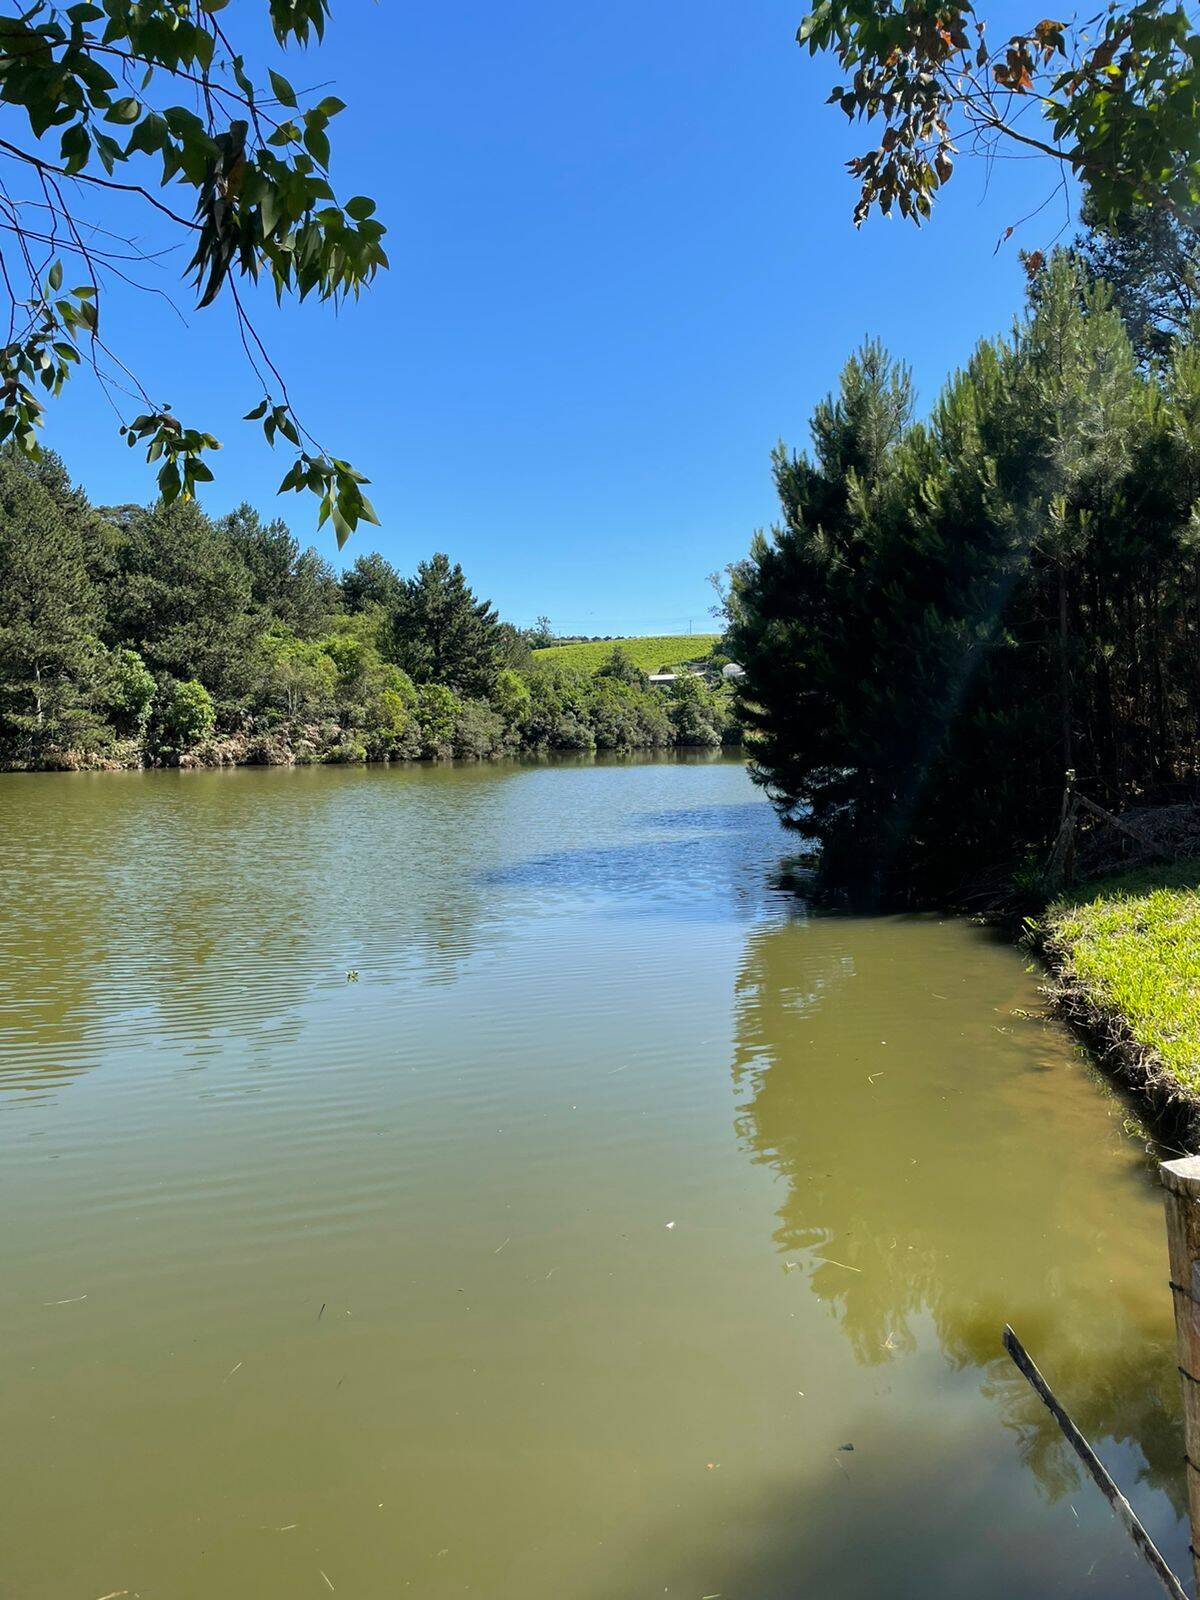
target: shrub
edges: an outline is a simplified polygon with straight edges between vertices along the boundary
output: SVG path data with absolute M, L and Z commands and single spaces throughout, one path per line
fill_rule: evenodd
M 108 716 L 117 732 L 126 737 L 139 737 L 144 733 L 156 692 L 155 680 L 138 652 L 131 649 L 115 649 L 110 654 L 105 693 Z
M 170 680 L 159 698 L 159 731 L 165 746 L 177 750 L 187 750 L 212 735 L 215 727 L 215 714 L 212 700 L 206 688 L 196 679 L 182 681 Z
M 671 721 L 677 742 L 682 745 L 713 748 L 720 745 L 726 719 L 725 709 L 701 677 L 688 675 L 678 678 L 671 688 L 669 704 Z
M 503 749 L 505 742 L 505 724 L 500 714 L 485 702 L 477 700 L 467 700 L 461 703 L 454 720 L 452 743 L 454 755 L 480 758 L 496 754 Z
M 490 692 L 490 702 L 509 727 L 521 729 L 527 721 L 531 712 L 532 697 L 529 684 L 516 670 L 502 669 L 497 675 Z
M 420 737 L 420 754 L 434 758 L 451 753 L 457 719 L 463 703 L 456 694 L 444 685 L 431 683 L 420 686 L 416 695 L 416 716 Z
M 338 673 L 336 664 L 321 646 L 283 632 L 273 632 L 262 637 L 261 646 L 266 666 L 261 692 L 266 705 L 291 721 L 315 719 L 327 714 L 333 709 Z

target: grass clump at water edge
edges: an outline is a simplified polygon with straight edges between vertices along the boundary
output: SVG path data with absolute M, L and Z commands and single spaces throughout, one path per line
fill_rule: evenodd
M 1146 1085 L 1200 1109 L 1200 858 L 1167 867 L 1136 872 L 1084 886 L 1050 905 L 1038 927 L 1046 955 L 1056 974 L 1058 998 L 1068 1014 L 1099 1037 L 1122 1068 Z

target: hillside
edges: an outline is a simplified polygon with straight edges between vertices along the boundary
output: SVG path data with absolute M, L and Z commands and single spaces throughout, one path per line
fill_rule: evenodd
M 534 651 L 534 661 L 570 666 L 588 672 L 594 672 L 607 660 L 615 646 L 619 645 L 644 672 L 652 673 L 664 667 L 674 667 L 683 663 L 698 660 L 710 653 L 720 636 L 714 633 L 702 634 L 636 637 L 618 640 L 555 645 Z

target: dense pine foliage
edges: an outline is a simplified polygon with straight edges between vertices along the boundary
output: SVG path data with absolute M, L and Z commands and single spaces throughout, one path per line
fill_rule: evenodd
M 264 523 L 248 505 L 214 522 L 192 501 L 94 510 L 53 456 L 34 463 L 0 454 L 0 765 L 8 768 L 483 757 L 522 749 L 623 750 L 679 744 L 711 746 L 738 738 L 726 690 L 697 676 L 658 690 L 618 647 L 597 675 L 557 664 L 536 666 L 527 638 L 473 594 L 460 568 L 439 553 L 406 579 L 378 554 L 363 554 L 340 578 L 314 549 L 302 549 L 282 522 Z
M 870 344 L 845 367 L 839 391 L 816 410 L 810 454 L 775 453 L 781 519 L 733 572 L 728 649 L 746 668 L 742 694 L 755 771 L 789 822 L 818 844 L 827 878 L 864 895 L 949 893 L 987 869 L 1034 872 L 1057 830 L 1065 773 L 1074 769 L 1082 792 L 1110 807 L 1193 787 L 1200 762 L 1200 329 L 1193 323 L 1160 363 L 1139 363 L 1110 291 L 1063 253 L 1034 274 L 1028 312 L 1008 339 L 983 343 L 918 423 L 907 372 Z

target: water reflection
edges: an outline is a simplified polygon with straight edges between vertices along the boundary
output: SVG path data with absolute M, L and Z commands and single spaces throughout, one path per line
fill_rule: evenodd
M 194 1064 L 237 1043 L 250 1066 L 299 1042 L 305 1006 L 318 991 L 345 984 L 350 969 L 375 979 L 416 972 L 425 983 L 449 983 L 497 921 L 469 870 L 445 871 L 446 860 L 488 852 L 504 806 L 504 789 L 520 769 L 470 767 L 338 773 L 327 769 L 0 778 L 0 904 L 0 1088 L 36 1095 L 109 1059 L 142 1049 L 171 1050 Z
M 660 793 L 656 768 L 701 766 L 741 772 L 718 752 L 668 752 L 660 762 L 572 755 L 533 762 L 353 769 L 319 768 L 0 777 L 0 1089 L 35 1098 L 107 1060 L 128 1060 L 147 1051 L 173 1052 L 180 1065 L 195 1067 L 233 1049 L 246 1067 L 284 1066 L 302 1049 L 312 1002 L 358 973 L 362 984 L 452 985 L 475 954 L 499 949 L 525 917 L 585 897 L 654 915 L 750 916 L 762 901 L 762 841 L 774 824 L 762 803 L 711 803 L 687 808 L 627 808 L 630 788 Z
M 1137 1152 L 1057 1034 L 1011 1014 L 1037 1000 L 1015 953 L 958 924 L 809 920 L 767 886 L 788 842 L 738 766 L 583 762 L 515 767 L 206 774 L 0 782 L 0 1025 L 7 1096 L 0 1193 L 8 1228 L 0 1286 L 0 1336 L 14 1381 L 2 1389 L 8 1589 L 28 1600 L 111 1591 L 263 1595 L 339 1594 L 624 1599 L 660 1594 L 768 1599 L 1146 1594 L 1127 1543 L 1091 1489 L 1063 1496 L 1070 1469 L 1044 1416 L 998 1357 L 999 1323 L 1011 1317 L 1176 1562 L 1187 1545 L 1176 1510 L 1175 1384 L 1158 1199 Z M 101 1066 L 69 1096 L 45 1093 L 52 1063 Z M 740 1110 L 731 1138 L 730 1049 Z
M 1156 1182 L 1142 1151 L 1122 1132 L 1120 1105 L 1078 1088 L 1084 1067 L 1057 1029 L 1013 1013 L 1027 996 L 1027 978 L 1014 961 L 1009 1001 L 995 991 L 1000 964 L 981 933 L 961 924 L 918 919 L 859 921 L 820 919 L 751 933 L 737 985 L 734 1073 L 739 1095 L 738 1133 L 753 1157 L 780 1175 L 777 1246 L 831 1316 L 862 1366 L 886 1367 L 932 1335 L 950 1366 L 975 1371 L 1046 1495 L 1057 1498 L 1079 1481 L 1055 1425 L 999 1351 L 999 1329 L 1012 1321 L 1090 1439 L 1135 1445 L 1137 1478 L 1165 1492 L 1181 1510 L 1179 1398 Z

